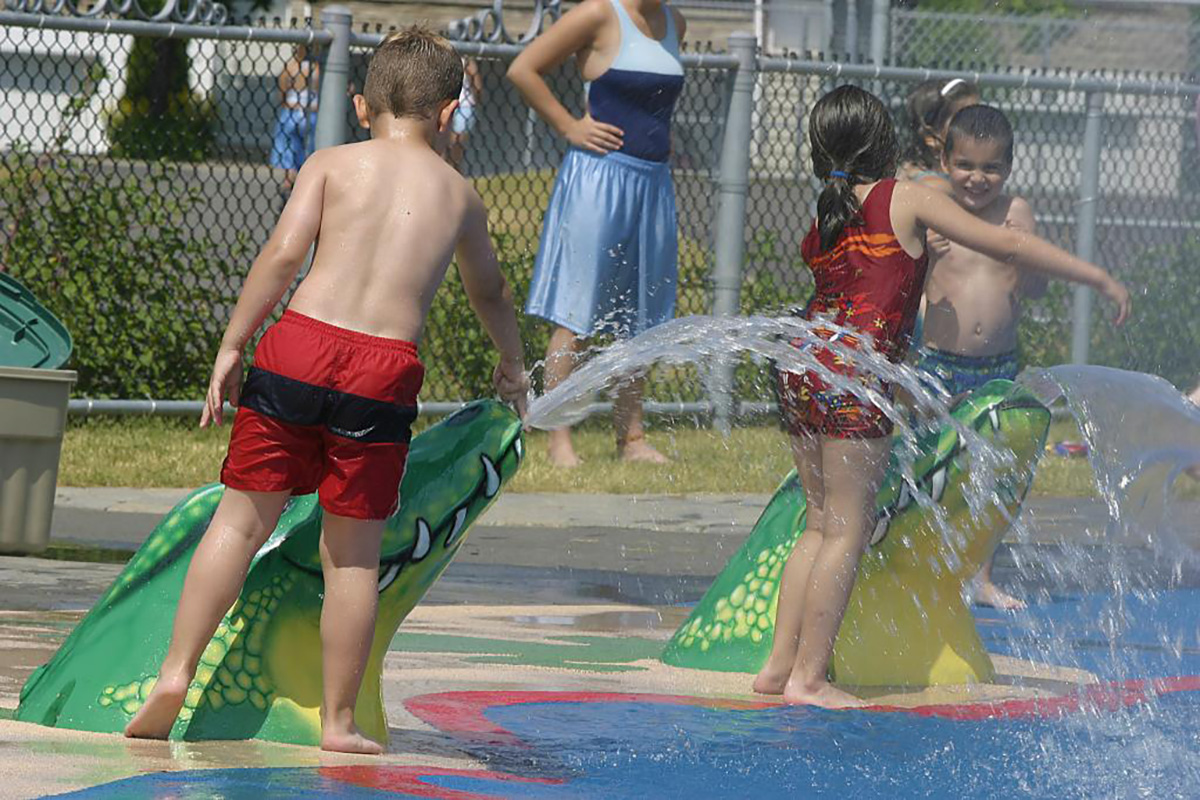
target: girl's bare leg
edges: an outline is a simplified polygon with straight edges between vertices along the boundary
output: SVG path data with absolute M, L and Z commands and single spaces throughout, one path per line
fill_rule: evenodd
M 290 493 L 244 492 L 227 488 L 204 536 L 193 554 L 177 609 L 171 641 L 154 687 L 146 701 L 124 729 L 128 737 L 166 739 L 182 706 L 202 653 L 209 643 L 219 623 L 238 597 L 252 559 L 274 529 Z
M 548 345 L 545 364 L 545 391 L 550 391 L 570 375 L 575 366 L 580 345 L 578 336 L 572 331 L 563 327 L 556 327 L 552 333 Z M 565 468 L 577 467 L 582 463 L 574 450 L 569 427 L 549 431 L 548 440 L 549 460 L 553 466 Z
M 890 448 L 891 438 L 850 440 L 822 437 L 821 448 L 825 492 L 822 542 L 813 562 L 804 599 L 797 658 L 783 693 L 785 701 L 796 704 L 809 704 L 832 708 L 863 705 L 859 699 L 829 683 L 827 674 L 833 648 L 856 576 L 859 563 L 874 522 L 874 504 Z
M 792 435 L 790 443 L 798 474 L 806 496 L 806 511 L 805 528 L 786 564 L 781 577 L 772 649 L 767 661 L 753 683 L 754 691 L 765 694 L 782 694 L 796 661 L 804 599 L 813 562 L 823 540 L 824 490 L 821 460 L 821 445 L 819 437 Z
M 324 578 L 324 597 L 321 619 L 323 670 L 322 734 L 321 747 L 326 750 L 371 754 L 383 753 L 383 746 L 363 735 L 354 722 L 354 711 L 374 636 L 378 601 L 379 560 L 381 539 L 386 521 L 366 521 L 325 513 L 320 549 Z

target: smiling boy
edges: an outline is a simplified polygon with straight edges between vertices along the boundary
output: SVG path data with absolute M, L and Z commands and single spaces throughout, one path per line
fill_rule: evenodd
M 925 294 L 925 316 L 917 366 L 940 380 L 955 400 L 995 379 L 1013 380 L 1021 369 L 1017 347 L 1017 331 L 1022 299 L 1041 297 L 1047 289 L 1045 277 L 944 240 L 931 246 L 931 268 Z M 1027 201 L 1003 192 L 1013 164 L 1013 129 L 1003 113 L 987 105 L 975 105 L 959 110 L 950 123 L 943 152 L 943 166 L 949 177 L 954 199 L 967 211 L 988 222 L 1036 234 L 1033 211 Z M 999 589 L 991 579 L 991 560 L 981 569 L 974 596 L 975 603 L 1009 610 L 1024 607 L 1025 603 Z

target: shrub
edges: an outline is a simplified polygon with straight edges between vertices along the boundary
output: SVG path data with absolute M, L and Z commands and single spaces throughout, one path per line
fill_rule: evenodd
M 76 394 L 97 397 L 199 398 L 206 388 L 213 355 L 235 296 L 245 245 L 241 242 L 223 256 L 212 241 L 195 235 L 184 225 L 199 198 L 197 191 L 184 189 L 173 166 L 158 163 L 141 175 L 86 167 L 81 160 L 56 157 L 38 159 L 23 150 L 9 157 L 10 178 L 0 189 L 0 196 L 15 222 L 5 254 L 6 267 L 61 319 L 76 340 L 72 367 L 79 372 Z
M 1096 364 L 1160 375 L 1184 390 L 1194 386 L 1200 373 L 1200 352 L 1194 344 L 1200 340 L 1200 297 L 1195 288 L 1196 264 L 1200 262 L 1200 239 L 1193 236 L 1179 243 L 1147 250 L 1132 265 L 1112 271 L 1131 290 L 1133 309 L 1131 319 L 1119 329 L 1110 323 L 1112 306 L 1100 297 L 1094 298 L 1090 342 L 1089 361 Z M 1035 366 L 1050 366 L 1070 362 L 1072 320 L 1070 306 L 1073 287 L 1060 282 L 1054 282 L 1046 298 L 1034 305 L 1021 321 L 1020 338 L 1024 363 Z
M 1146 250 L 1131 266 L 1113 271 L 1131 290 L 1133 309 L 1131 318 L 1123 327 L 1117 328 L 1110 324 L 1112 306 L 1102 299 L 1094 300 L 1090 360 L 1095 363 L 1160 375 L 1182 389 L 1191 389 L 1200 374 L 1200 352 L 1195 344 L 1200 340 L 1200 296 L 1196 289 L 1197 265 L 1200 261 L 1200 239 L 1191 236 L 1179 243 Z
M 451 269 L 444 286 L 440 288 L 430 309 L 422 344 L 422 359 L 426 365 L 428 378 L 422 396 L 430 400 L 454 400 L 493 395 L 492 374 L 497 361 L 497 353 L 471 307 L 456 271 Z M 501 269 L 509 283 L 517 308 L 527 365 L 543 359 L 551 328 L 543 320 L 521 314 L 520 307 L 527 295 L 532 275 L 534 253 L 519 245 L 509 234 L 492 232 Z

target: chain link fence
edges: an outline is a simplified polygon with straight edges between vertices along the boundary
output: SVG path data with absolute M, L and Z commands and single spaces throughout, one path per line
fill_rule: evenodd
M 1015 130 L 1014 168 L 1006 190 L 1030 201 L 1042 236 L 1072 252 L 1081 240 L 1080 206 L 1093 203 L 1096 216 L 1094 260 L 1124 280 L 1134 296 L 1135 318 L 1120 330 L 1107 323 L 1111 308 L 1097 302 L 1089 320 L 1090 362 L 1163 375 L 1182 387 L 1193 385 L 1200 374 L 1200 293 L 1195 286 L 1200 277 L 1200 162 L 1195 95 L 1118 92 L 1116 80 L 1098 93 L 1102 147 L 1097 164 L 1089 164 L 1085 149 L 1088 91 L 1070 88 L 1079 76 L 1038 74 L 1051 89 L 1019 85 L 1034 76 L 1000 73 L 978 75 L 982 101 L 1004 110 Z M 904 98 L 927 73 L 862 67 L 859 74 L 890 76 L 886 79 L 852 79 L 853 67 L 764 59 L 753 123 L 752 168 L 746 234 L 748 245 L 741 302 L 744 313 L 801 304 L 811 293 L 811 276 L 799 256 L 799 245 L 812 220 L 821 185 L 812 178 L 802 118 L 822 94 L 841 83 L 856 82 L 889 102 L 905 147 Z M 1055 281 L 1045 297 L 1026 303 L 1020 334 L 1024 363 L 1048 366 L 1071 361 L 1073 289 Z M 1097 197 L 1081 197 L 1081 177 L 1090 167 L 1098 170 L 1100 191 Z M 842 71 L 836 80 L 822 75 Z
M 127 22 L 121 32 L 46 30 L 0 14 L 0 266 L 29 285 L 74 332 L 80 396 L 198 398 L 229 310 L 254 255 L 265 241 L 282 205 L 285 171 L 270 164 L 281 109 L 278 76 L 301 58 L 320 65 L 329 32 L 258 27 L 191 32 L 188 38 L 162 38 L 164 28 Z M 1103 83 L 1103 107 L 1096 261 L 1120 273 L 1134 289 L 1139 320 L 1118 334 L 1099 319 L 1091 328 L 1093 361 L 1161 373 L 1182 384 L 1199 373 L 1200 302 L 1196 302 L 1197 159 L 1195 97 L 1120 88 Z M 743 230 L 747 248 L 739 287 L 742 312 L 779 311 L 804 303 L 812 288 L 799 256 L 799 243 L 811 221 L 819 187 L 811 176 L 803 121 L 817 96 L 855 73 L 853 67 L 807 62 L 760 59 L 750 119 L 748 194 Z M 495 246 L 519 300 L 524 298 L 554 175 L 565 145 L 526 108 L 504 77 L 515 47 L 462 45 L 476 72 L 474 124 L 448 156 L 472 179 L 489 206 Z M 741 178 L 722 174 L 722 151 L 734 84 L 730 60 L 692 53 L 675 123 L 672 160 L 680 219 L 679 315 L 712 313 L 714 257 L 719 201 Z M 1077 242 L 1087 94 L 1068 77 L 1034 82 L 996 72 L 980 77 L 983 99 L 1009 113 L 1018 136 L 1011 190 L 1029 200 L 1047 237 L 1068 249 Z M 453 275 L 431 313 L 422 352 L 429 369 L 424 401 L 461 401 L 487 392 L 492 352 Z M 1070 359 L 1071 292 L 1060 285 L 1029 307 L 1021 333 L 1028 364 L 1050 364 Z M 654 370 L 647 396 L 657 401 L 700 402 L 707 398 L 706 379 L 694 367 Z M 864 81 L 894 107 L 899 125 L 904 98 L 925 72 L 863 68 Z M 379 34 L 358 33 L 350 39 L 350 89 L 361 89 L 369 53 Z M 747 402 L 771 399 L 762 369 L 743 365 L 734 394 Z M 549 77 L 554 92 L 578 113 L 585 88 L 571 67 Z M 550 326 L 536 319 L 522 319 L 531 364 L 542 357 Z M 347 115 L 347 136 L 366 136 Z
M 195 398 L 206 383 L 212 355 L 248 267 L 268 235 L 282 206 L 283 171 L 271 166 L 272 139 L 281 109 L 277 79 L 303 42 L 318 42 L 329 35 L 305 30 L 264 30 L 290 42 L 167 38 L 80 31 L 48 30 L 2 25 L 0 35 L 0 267 L 29 286 L 62 319 L 77 340 L 73 366 L 79 371 L 78 393 L 87 396 Z
M 1187 8 L 1160 9 L 1158 17 L 1147 15 L 1074 14 L 1070 16 L 948 13 L 893 9 L 891 13 L 889 63 L 898 66 L 953 68 L 964 64 L 1001 65 L 1020 68 L 1135 71 L 1180 74 L 1196 73 L 1200 57 L 1200 26 Z

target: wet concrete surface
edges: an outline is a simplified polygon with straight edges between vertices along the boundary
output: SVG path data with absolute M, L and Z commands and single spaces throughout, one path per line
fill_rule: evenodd
M 474 768 L 480 765 L 475 756 L 407 712 L 403 700 L 424 693 L 483 689 L 642 692 L 749 699 L 749 675 L 670 669 L 653 657 L 743 541 L 768 498 L 761 496 L 628 498 L 578 495 L 505 495 L 470 532 L 459 556 L 406 621 L 385 663 L 384 691 L 392 733 L 389 754 L 380 763 Z M 1107 531 L 1105 507 L 1092 501 L 1038 499 L 1027 504 L 1022 526 L 999 549 L 996 578 L 1030 599 L 1111 588 L 1117 572 L 1128 586 L 1200 586 L 1196 559 Z M 150 770 L 174 770 L 213 766 L 312 766 L 363 762 L 303 748 L 265 743 L 129 743 L 117 736 L 48 729 L 0 719 L 0 797 L 30 797 L 89 786 Z M 0 563 L 0 709 L 15 709 L 20 688 L 35 667 L 45 662 L 120 571 L 122 564 L 4 556 Z M 187 493 L 181 491 L 61 490 L 52 535 L 57 545 L 135 550 L 165 511 Z M 997 658 L 1000 679 L 994 684 L 914 693 L 877 690 L 876 697 L 896 705 L 1045 696 L 1091 679 L 1087 674 Z

